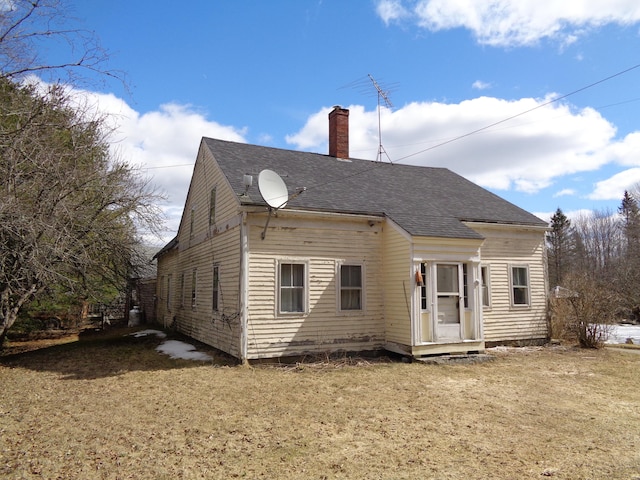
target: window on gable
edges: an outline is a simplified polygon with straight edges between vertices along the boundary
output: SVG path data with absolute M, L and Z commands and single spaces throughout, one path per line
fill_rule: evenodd
M 215 219 L 216 197 L 216 187 L 212 187 L 210 194 L 209 215 L 209 226 L 214 225 L 215 223 Z
M 195 207 L 192 207 L 190 211 L 190 231 L 189 229 L 190 235 L 193 235 L 195 226 Z
M 530 299 L 528 273 L 528 267 L 524 266 L 512 266 L 511 271 L 512 304 L 517 306 L 522 305 L 529 305 Z
M 363 274 L 361 265 L 346 265 L 340 265 L 339 285 L 340 293 L 340 310 L 346 311 L 349 310 L 362 310 L 363 288 Z
M 219 303 L 220 305 L 219 299 L 220 295 L 219 282 L 219 265 L 213 265 L 212 292 L 212 310 L 215 312 L 219 310 Z
M 305 264 L 299 263 L 281 263 L 279 270 L 280 277 L 279 288 L 279 311 L 283 313 L 298 312 L 305 312 L 305 306 L 304 302 L 305 292 Z
M 166 305 L 167 311 L 171 311 L 171 303 L 172 289 L 171 291 L 172 283 L 172 276 L 170 273 L 167 278 L 166 291 Z

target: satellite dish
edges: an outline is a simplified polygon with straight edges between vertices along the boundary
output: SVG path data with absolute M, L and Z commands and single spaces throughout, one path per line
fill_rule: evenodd
M 260 172 L 258 178 L 258 187 L 261 195 L 264 200 L 271 208 L 275 209 L 284 208 L 288 201 L 289 197 L 287 188 L 285 183 L 278 174 L 271 170 L 265 169 Z

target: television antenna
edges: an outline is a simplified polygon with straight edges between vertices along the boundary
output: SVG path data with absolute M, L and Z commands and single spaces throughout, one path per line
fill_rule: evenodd
M 266 233 L 272 214 L 278 210 L 285 207 L 290 200 L 296 197 L 306 190 L 306 187 L 299 187 L 295 193 L 289 196 L 287 187 L 282 178 L 275 172 L 268 169 L 263 169 L 258 176 L 258 188 L 263 200 L 267 203 L 269 211 L 268 218 L 261 236 L 262 241 L 266 238 Z
M 377 102 L 378 124 L 378 131 L 379 143 L 376 161 L 380 161 L 383 154 L 386 156 L 390 163 L 392 163 L 390 158 L 385 149 L 382 143 L 381 128 L 381 99 L 387 108 L 392 108 L 393 106 L 389 98 L 389 92 L 382 89 L 378 83 L 371 74 L 367 74 L 369 78 L 373 84 L 377 92 Z

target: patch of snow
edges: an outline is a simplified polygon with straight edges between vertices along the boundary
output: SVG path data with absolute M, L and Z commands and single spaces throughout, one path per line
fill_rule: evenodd
M 640 344 L 640 325 L 612 325 L 610 333 L 609 338 L 606 343 L 609 344 L 622 344 L 626 343 L 627 339 L 631 338 L 634 344 Z
M 198 360 L 203 361 L 212 360 L 211 356 L 205 353 L 196 351 L 196 348 L 192 345 L 176 340 L 167 340 L 155 349 L 161 353 L 166 354 L 175 359 Z
M 205 353 L 196 351 L 195 346 L 187 343 L 175 340 L 166 340 L 155 349 L 159 352 L 168 355 L 173 359 L 198 360 L 203 361 L 214 360 L 211 356 Z M 130 335 L 136 338 L 154 335 L 159 338 L 163 339 L 167 338 L 167 334 L 161 331 L 152 329 L 148 329 L 132 333 Z
M 132 333 L 130 335 L 135 337 L 136 338 L 143 337 L 151 335 L 155 335 L 159 338 L 166 338 L 167 335 L 163 332 L 156 330 L 150 329 L 146 329 L 148 330 L 144 330 Z

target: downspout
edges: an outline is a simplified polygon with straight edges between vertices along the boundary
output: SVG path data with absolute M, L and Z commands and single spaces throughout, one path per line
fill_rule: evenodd
M 247 310 L 248 300 L 248 247 L 247 224 L 247 212 L 243 212 L 242 215 L 240 233 L 240 263 L 239 286 L 240 319 L 241 323 L 240 340 L 240 359 L 243 365 L 248 363 L 247 353 L 248 349 L 248 314 Z

